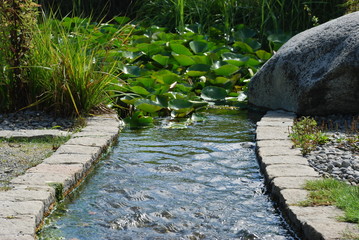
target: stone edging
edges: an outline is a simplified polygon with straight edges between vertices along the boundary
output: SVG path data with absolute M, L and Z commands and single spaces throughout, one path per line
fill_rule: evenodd
M 302 207 L 298 206 L 298 202 L 305 200 L 308 192 L 302 188 L 304 184 L 307 180 L 320 179 L 319 174 L 312 169 L 309 165 L 306 158 L 303 157 L 298 149 L 293 149 L 291 141 L 288 136 L 289 134 L 289 128 L 293 125 L 293 121 L 296 116 L 292 113 L 283 111 L 269 111 L 257 124 L 256 136 L 257 144 L 257 153 L 261 169 L 265 177 L 271 195 L 276 202 L 287 220 L 303 239 L 314 240 L 324 240 L 345 239 L 343 234 L 351 232 L 359 235 L 359 230 L 356 224 L 337 221 L 337 218 L 343 215 L 343 212 L 337 208 L 332 206 Z
M 8 191 L 0 192 L 0 240 L 33 240 L 36 236 L 36 232 L 42 225 L 44 217 L 48 215 L 56 203 L 65 196 L 82 181 L 89 172 L 94 163 L 99 160 L 101 156 L 112 143 L 117 140 L 121 123 L 115 114 L 107 114 L 104 115 L 87 118 L 87 125 L 80 131 L 72 135 L 71 139 L 59 147 L 55 153 L 35 167 L 28 169 L 25 174 L 15 178 L 11 182 L 14 188 Z M 52 136 L 56 133 L 62 135 L 67 133 L 51 130 L 34 130 L 32 131 L 20 131 L 9 133 L 3 131 L 3 137 L 21 137 Z

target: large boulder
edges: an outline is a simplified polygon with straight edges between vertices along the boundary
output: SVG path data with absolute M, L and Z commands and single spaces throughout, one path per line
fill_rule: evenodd
M 258 71 L 249 84 L 248 97 L 249 103 L 259 106 L 274 109 L 283 109 L 305 115 L 323 115 L 341 113 L 359 113 L 359 11 L 351 14 L 346 15 L 300 33 L 292 38 L 280 48 L 278 52 Z

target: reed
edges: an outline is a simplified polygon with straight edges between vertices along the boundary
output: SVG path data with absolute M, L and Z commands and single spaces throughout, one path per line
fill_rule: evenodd
M 91 19 L 86 19 L 74 18 L 68 22 L 66 18 L 60 21 L 48 17 L 44 17 L 42 22 L 34 33 L 34 37 L 33 41 L 34 47 L 31 53 L 29 82 L 31 87 L 33 99 L 33 104 L 29 106 L 40 105 L 58 114 L 65 115 L 78 115 L 85 114 L 95 107 L 101 104 L 110 102 L 110 98 L 108 92 L 111 87 L 111 83 L 117 81 L 115 74 L 115 66 L 117 62 L 108 60 L 108 41 L 119 36 L 121 29 L 107 36 L 107 40 L 94 38 L 100 34 L 100 25 L 91 24 Z

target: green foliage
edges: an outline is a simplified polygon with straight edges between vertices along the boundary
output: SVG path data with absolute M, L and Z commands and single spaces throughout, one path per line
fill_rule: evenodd
M 216 40 L 207 35 L 204 35 L 187 30 L 179 34 L 171 33 L 162 28 L 152 26 L 148 28 L 136 26 L 128 40 L 127 45 L 123 45 L 117 53 L 116 57 L 123 60 L 117 65 L 121 73 L 121 80 L 114 87 L 117 92 L 117 106 L 127 107 L 129 112 L 137 113 L 150 116 L 165 116 L 170 115 L 175 118 L 188 117 L 196 111 L 210 104 L 223 104 L 234 105 L 241 101 L 245 101 L 245 98 L 238 99 L 239 95 L 246 90 L 246 84 L 251 77 L 272 54 L 260 49 L 261 45 L 254 37 L 256 32 L 242 25 L 237 28 L 238 37 L 231 43 Z M 137 119 L 143 115 L 134 116 L 134 125 L 138 125 Z
M 34 105 L 39 104 L 43 107 L 63 115 L 75 115 L 85 114 L 102 104 L 107 104 L 111 102 L 110 95 L 111 84 L 118 81 L 116 74 L 115 67 L 118 61 L 116 58 L 116 44 L 121 45 L 127 36 L 121 25 L 107 24 L 95 24 L 91 23 L 91 19 L 71 18 L 65 18 L 61 20 L 56 20 L 50 17 L 44 17 L 42 22 L 34 32 L 33 43 L 34 47 L 31 52 L 31 57 L 29 61 L 30 69 L 29 79 L 34 100 Z
M 27 105 L 29 101 L 27 76 L 28 72 L 24 67 L 28 66 L 29 51 L 32 47 L 32 31 L 36 25 L 37 9 L 38 5 L 29 0 L 4 0 L 0 2 L 0 62 L 1 66 L 0 73 L 0 110 L 17 110 Z
M 341 220 L 355 223 L 359 224 L 359 186 L 352 186 L 340 181 L 333 179 L 324 179 L 322 180 L 308 181 L 305 188 L 310 191 L 309 195 L 309 199 L 301 203 L 301 205 L 307 206 L 334 205 L 345 211 L 345 215 L 341 219 Z
M 190 25 L 200 23 L 198 27 L 199 31 L 203 33 L 215 33 L 218 28 L 225 33 L 227 37 L 230 37 L 232 30 L 239 24 L 245 24 L 255 29 L 259 29 L 261 33 L 261 38 L 270 31 L 273 33 L 288 32 L 292 34 L 302 31 L 311 27 L 342 15 L 345 13 L 346 7 L 353 7 L 355 4 L 348 0 L 346 5 L 342 5 L 343 1 L 339 0 L 318 1 L 312 0 L 296 0 L 292 1 L 280 0 L 190 0 L 137 0 L 132 8 L 138 19 L 150 25 L 157 25 L 164 26 L 172 30 L 176 29 L 182 32 L 183 28 L 183 23 Z
M 314 150 L 317 145 L 326 143 L 329 139 L 317 126 L 317 122 L 312 118 L 308 117 L 302 117 L 294 123 L 290 136 L 293 142 L 294 142 L 294 146 L 297 147 L 301 148 L 301 151 L 303 155 L 307 154 L 311 151 Z

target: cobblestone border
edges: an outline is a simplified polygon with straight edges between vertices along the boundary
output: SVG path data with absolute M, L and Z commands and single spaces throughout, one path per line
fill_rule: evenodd
M 257 144 L 257 153 L 261 169 L 265 177 L 268 188 L 273 198 L 278 205 L 287 220 L 303 240 L 328 240 L 347 239 L 344 234 L 352 233 L 359 234 L 359 229 L 357 225 L 338 221 L 338 217 L 343 216 L 343 212 L 338 208 L 331 206 L 305 207 L 300 207 L 298 203 L 306 199 L 308 192 L 302 188 L 307 180 L 320 179 L 319 174 L 308 164 L 307 159 L 303 157 L 298 149 L 293 149 L 291 141 L 288 136 L 289 134 L 289 129 L 293 124 L 293 120 L 297 116 L 293 113 L 282 111 L 269 111 L 257 124 L 256 136 Z
M 120 129 L 121 123 L 115 114 L 107 114 L 88 118 L 86 127 L 76 133 L 51 156 L 47 158 L 40 164 L 27 170 L 25 174 L 15 178 L 11 182 L 14 188 L 8 191 L 0 192 L 0 240 L 33 240 L 36 236 L 36 232 L 42 225 L 44 217 L 48 215 L 58 201 L 64 197 L 76 187 L 90 171 L 95 162 L 99 160 L 101 156 L 112 143 L 117 139 Z M 53 136 L 57 134 L 61 136 L 69 134 L 65 132 L 50 130 L 30 130 L 25 131 L 17 131 L 12 133 L 3 131 L 3 137 L 26 137 Z

